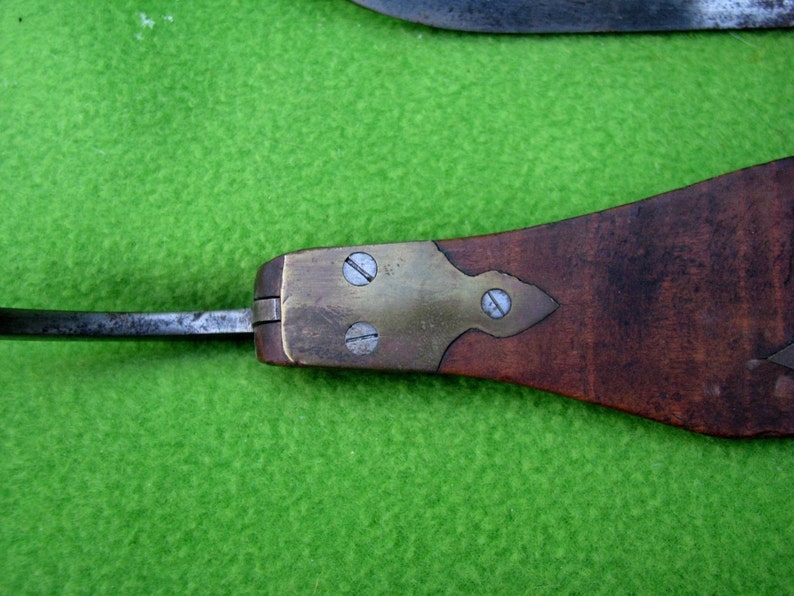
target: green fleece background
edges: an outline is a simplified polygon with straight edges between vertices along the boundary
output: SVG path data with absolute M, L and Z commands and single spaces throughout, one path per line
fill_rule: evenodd
M 785 31 L 506 37 L 437 31 L 383 17 L 342 0 L 1 3 L 0 10 L 0 305 L 74 309 L 163 310 L 247 306 L 257 265 L 283 252 L 315 246 L 457 237 L 520 228 L 616 206 L 730 171 L 794 154 L 794 33 Z M 523 387 L 461 378 L 264 367 L 256 362 L 250 343 L 85 343 L 1 342 L 0 347 L 0 593 L 243 593 L 794 593 L 794 440 L 720 441 Z

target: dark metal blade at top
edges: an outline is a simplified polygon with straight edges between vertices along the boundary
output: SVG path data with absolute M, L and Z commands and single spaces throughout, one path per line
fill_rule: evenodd
M 393 17 L 438 28 L 466 31 L 494 33 L 561 33 L 671 31 L 725 29 L 786 28 L 794 26 L 794 0 L 351 0 L 359 5 Z

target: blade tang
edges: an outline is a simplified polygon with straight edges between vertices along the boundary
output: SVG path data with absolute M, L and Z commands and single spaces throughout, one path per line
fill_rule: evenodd
M 163 338 L 197 337 L 214 338 L 230 336 L 249 335 L 253 333 L 252 308 L 232 310 L 154 313 L 116 312 L 93 312 L 0 308 L 0 337 L 31 338 L 39 337 L 56 338 Z

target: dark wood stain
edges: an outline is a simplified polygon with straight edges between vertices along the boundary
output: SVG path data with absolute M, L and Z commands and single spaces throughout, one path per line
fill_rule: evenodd
M 258 325 L 254 329 L 254 335 L 257 358 L 262 362 L 276 365 L 287 366 L 293 364 L 284 351 L 281 336 L 281 322 L 271 322 Z M 283 269 L 284 265 L 284 256 L 282 255 L 262 265 L 257 273 L 254 291 L 254 299 L 276 297 L 280 296 Z
M 533 386 L 707 434 L 742 437 L 793 435 L 794 427 L 794 371 L 765 359 L 794 340 L 794 291 L 791 280 L 794 227 L 794 158 L 729 174 L 644 201 L 563 222 L 496 235 L 438 242 L 455 266 L 473 275 L 496 267 L 544 289 L 562 306 L 541 324 L 511 338 L 497 340 L 479 332 L 466 333 L 448 350 L 439 372 L 478 376 Z
M 794 436 L 794 370 L 766 359 L 794 341 L 794 288 L 792 282 L 794 231 L 794 157 L 725 175 L 643 201 L 562 222 L 488 236 L 441 241 L 437 243 L 453 264 L 470 276 L 497 269 L 541 288 L 561 304 L 546 320 L 513 337 L 498 339 L 477 331 L 466 332 L 449 347 L 438 369 L 442 373 L 468 375 L 522 384 L 610 407 L 693 431 L 725 437 Z M 280 323 L 266 323 L 255 328 L 257 355 L 265 363 L 291 365 L 281 346 Z M 280 291 L 283 256 L 262 266 L 257 279 L 256 297 L 277 296 Z

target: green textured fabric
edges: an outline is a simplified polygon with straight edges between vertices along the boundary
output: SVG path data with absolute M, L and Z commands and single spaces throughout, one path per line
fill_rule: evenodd
M 257 265 L 281 253 L 311 246 L 449 238 L 519 228 L 611 207 L 794 153 L 794 34 L 786 31 L 511 37 L 436 31 L 383 17 L 342 0 L 240 2 L 11 2 L 0 4 L 0 305 L 20 307 L 131 310 L 237 308 L 248 304 Z M 1 342 L 0 358 L 0 592 L 7 593 L 592 593 L 791 593 L 794 580 L 794 440 L 733 441 L 710 438 L 523 387 L 462 378 L 264 367 L 248 343 Z

